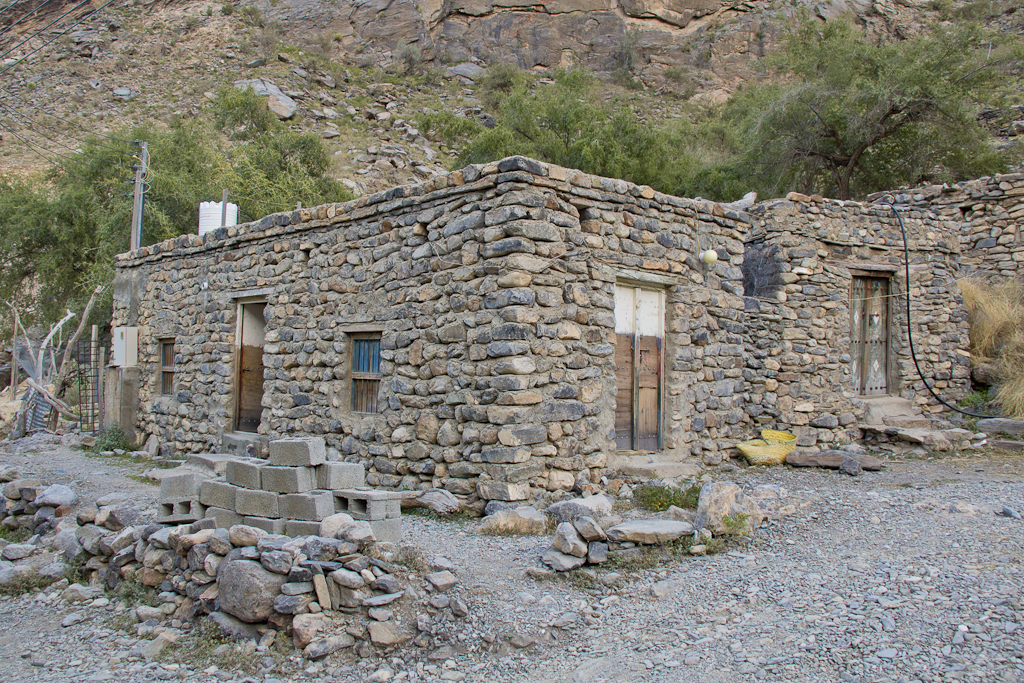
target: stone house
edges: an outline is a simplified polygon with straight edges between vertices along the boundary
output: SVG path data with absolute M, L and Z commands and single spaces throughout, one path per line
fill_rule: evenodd
M 369 485 L 399 488 L 442 487 L 459 494 L 508 501 L 583 486 L 615 468 L 670 462 L 680 474 L 722 462 L 732 445 L 766 427 L 799 427 L 803 445 L 850 440 L 864 391 L 901 394 L 927 404 L 907 369 L 898 306 L 888 304 L 905 289 L 888 209 L 802 198 L 760 205 L 748 214 L 711 202 L 673 197 L 633 184 L 514 157 L 353 200 L 280 214 L 203 235 L 187 235 L 117 257 L 113 325 L 138 328 L 138 366 L 119 368 L 122 403 L 138 406 L 124 421 L 181 453 L 217 450 L 227 444 L 304 434 L 323 435 L 337 458 L 365 463 Z M 959 272 L 959 241 L 938 218 L 917 210 L 906 220 L 912 232 L 914 323 L 927 370 L 953 393 L 965 390 L 966 324 L 950 278 Z M 746 253 L 765 257 L 782 285 L 761 298 L 744 297 Z M 886 385 L 862 381 L 864 343 L 862 317 L 876 340 L 884 326 L 888 346 L 870 362 L 884 364 Z M 862 303 L 874 297 L 887 306 L 885 319 Z M 714 249 L 718 262 L 707 266 L 698 256 Z

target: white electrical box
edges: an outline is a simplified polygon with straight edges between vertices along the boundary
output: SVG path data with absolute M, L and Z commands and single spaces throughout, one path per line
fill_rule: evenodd
M 118 367 L 135 367 L 138 363 L 138 327 L 114 327 L 113 331 L 111 365 Z

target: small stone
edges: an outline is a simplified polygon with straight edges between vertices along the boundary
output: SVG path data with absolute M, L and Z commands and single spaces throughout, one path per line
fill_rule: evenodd
M 577 557 L 586 557 L 588 548 L 586 543 L 580 536 L 573 524 L 565 522 L 558 525 L 551 542 L 553 547 L 564 554 L 571 555 Z
M 61 622 L 61 626 L 66 628 L 80 623 L 84 621 L 86 617 L 82 612 L 74 612 L 64 617 Z
M 449 571 L 446 570 L 425 575 L 426 580 L 439 592 L 444 592 L 454 587 L 457 583 L 457 578 Z
M 853 457 L 848 456 L 843 458 L 843 460 L 839 467 L 839 471 L 845 474 L 852 476 L 860 475 L 863 471 L 860 461 Z
M 390 622 L 371 621 L 367 627 L 369 632 L 371 642 L 380 647 L 388 647 L 401 644 L 411 639 L 411 636 L 401 631 Z
M 335 652 L 341 649 L 353 646 L 356 643 L 354 637 L 346 633 L 312 641 L 305 649 L 305 654 L 311 659 L 319 659 Z

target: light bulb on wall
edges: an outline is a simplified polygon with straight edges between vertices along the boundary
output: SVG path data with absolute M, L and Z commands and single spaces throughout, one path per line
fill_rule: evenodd
M 718 258 L 718 255 L 716 251 L 712 249 L 709 249 L 701 254 L 701 260 L 706 264 L 710 266 L 717 262 Z

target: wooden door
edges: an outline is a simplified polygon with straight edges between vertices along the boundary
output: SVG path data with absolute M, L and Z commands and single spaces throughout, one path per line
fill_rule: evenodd
M 264 302 L 240 304 L 240 324 L 237 353 L 237 359 L 236 422 L 235 427 L 236 431 L 256 432 L 261 421 L 264 378 L 263 350 L 265 334 Z
M 615 296 L 616 338 L 616 380 L 617 386 L 615 420 L 617 450 L 632 450 L 651 451 L 660 449 L 663 349 L 664 294 L 660 291 L 617 285 Z
M 859 395 L 888 395 L 888 388 L 890 306 L 890 282 L 888 278 L 878 277 L 860 277 L 854 276 L 851 285 L 851 336 L 852 378 Z

